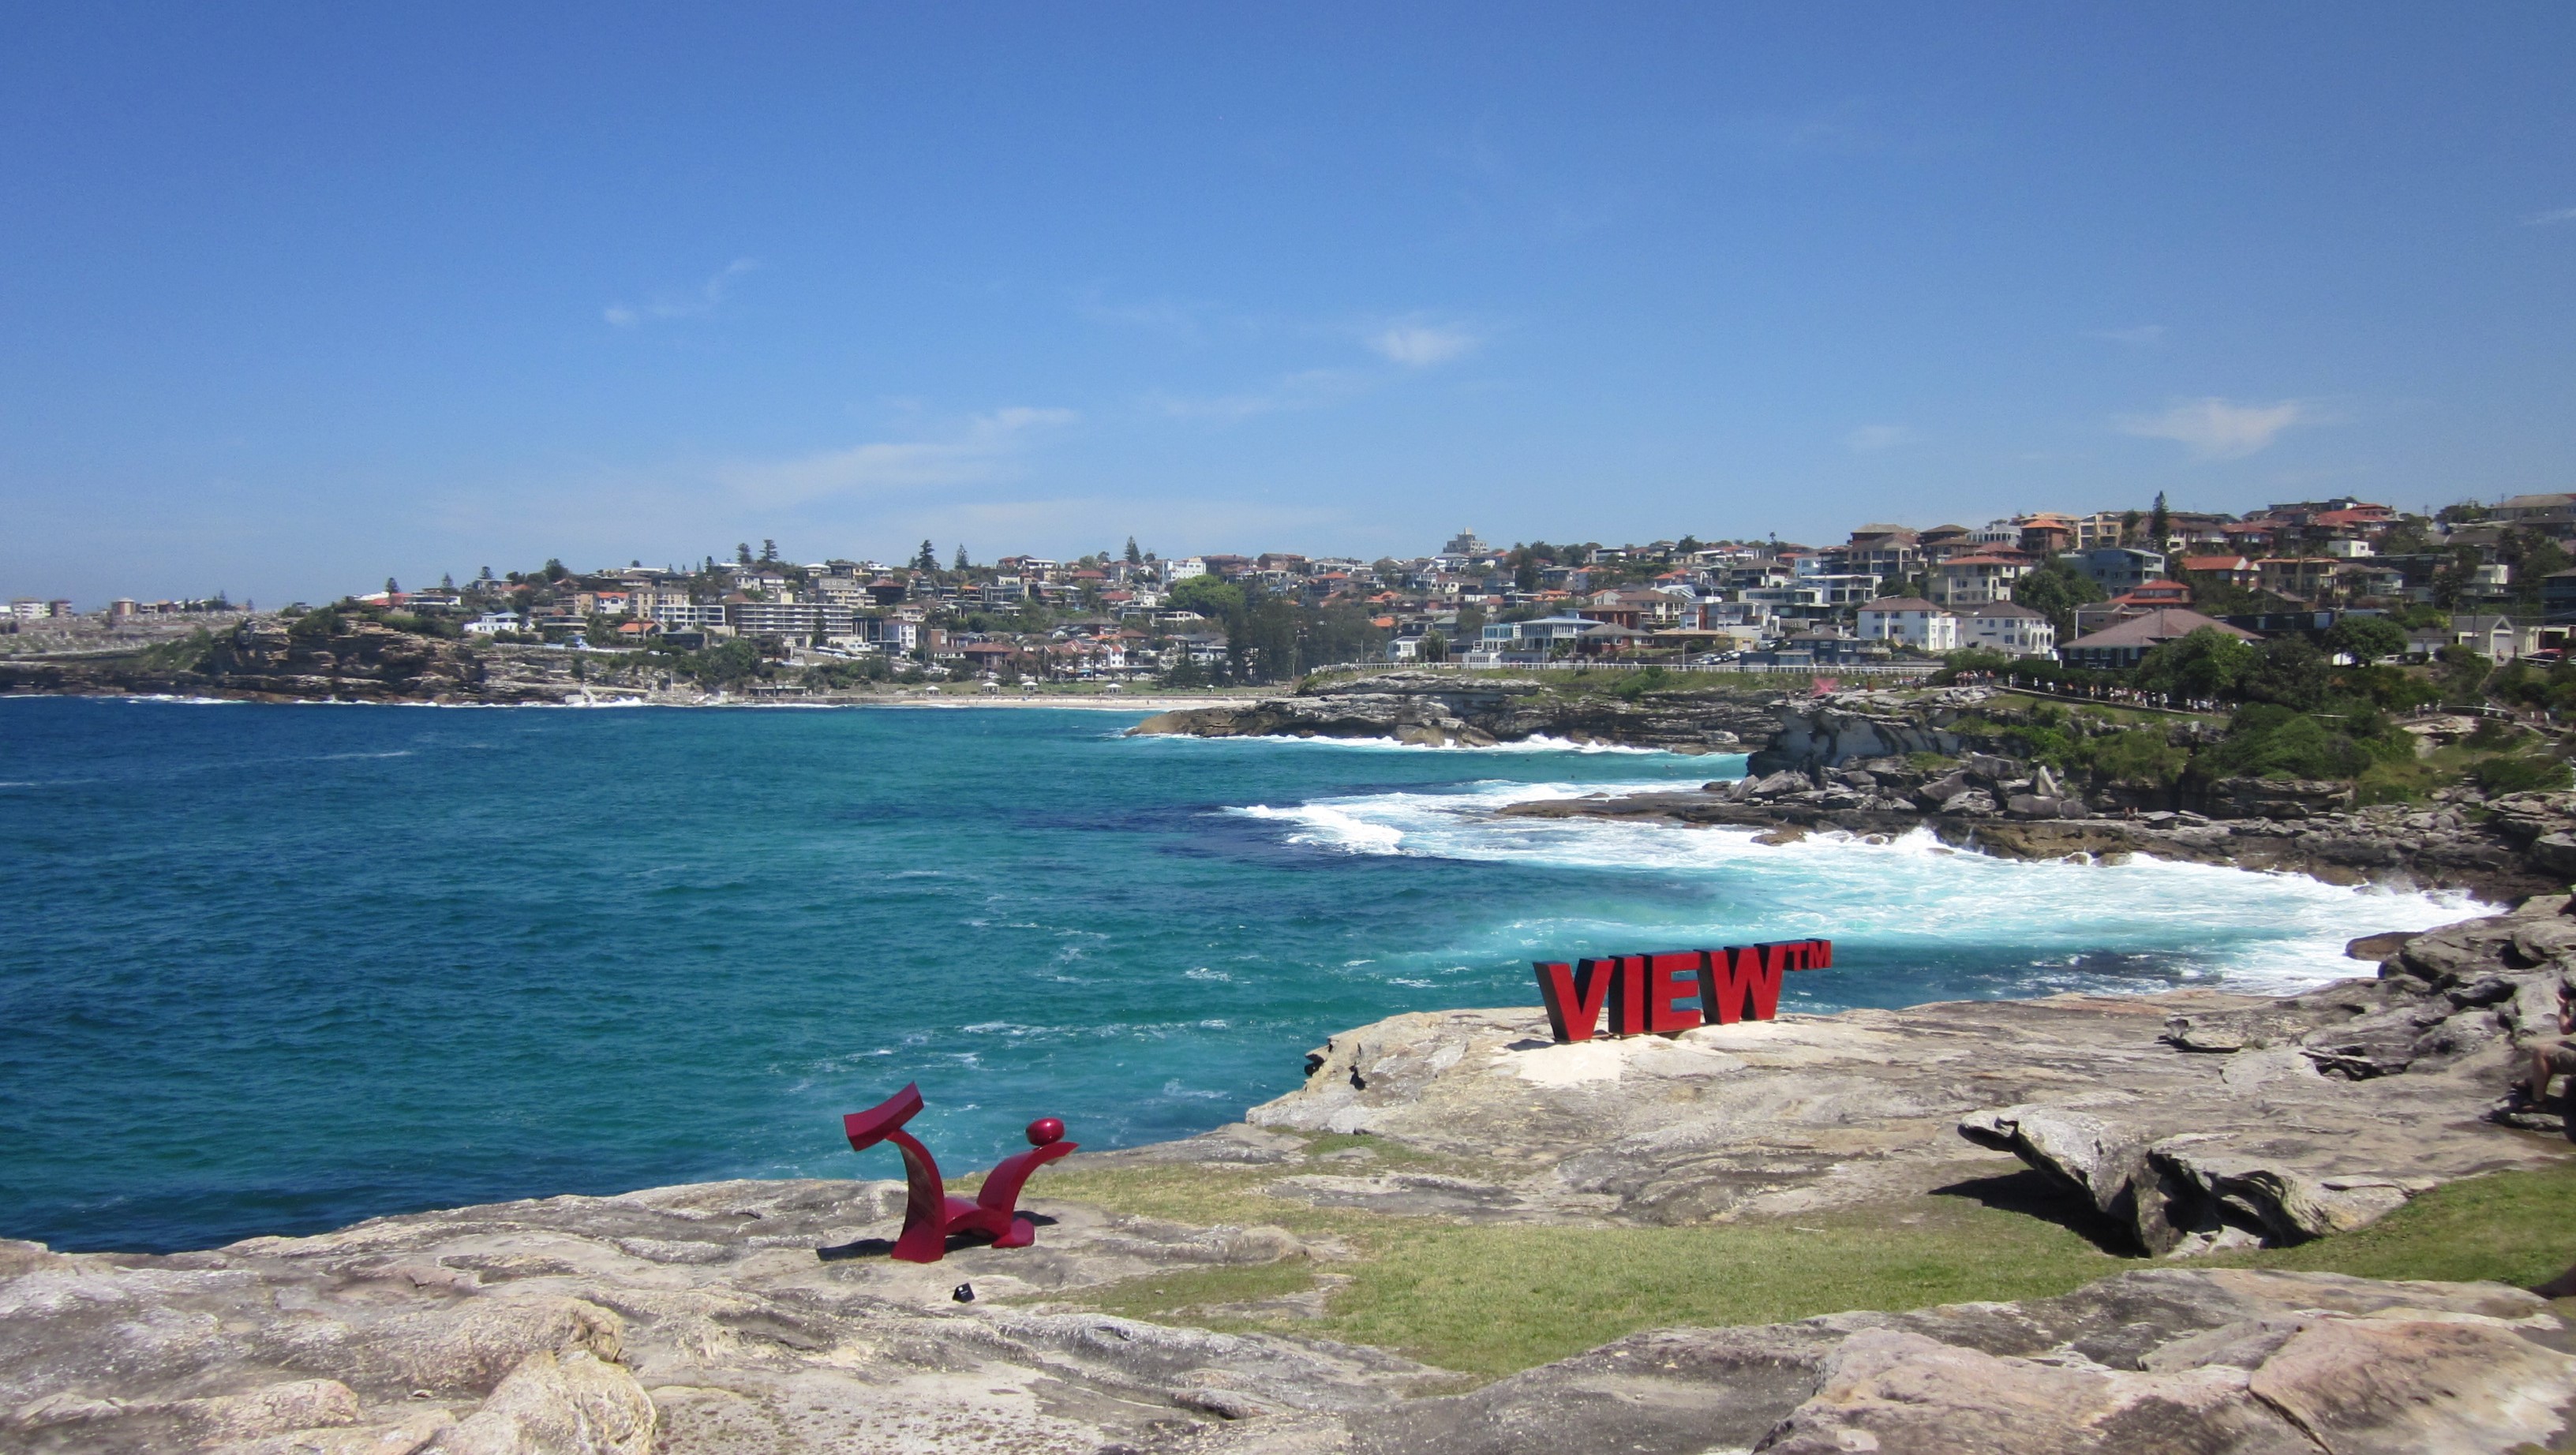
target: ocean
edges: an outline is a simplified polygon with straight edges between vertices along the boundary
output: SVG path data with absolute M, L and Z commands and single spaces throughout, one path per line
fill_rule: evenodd
M 1125 1146 L 1207 1130 L 1300 1083 L 1304 1051 L 1333 1033 L 1398 1011 L 1536 1003 L 1530 960 L 1821 935 L 1836 941 L 1835 969 L 1790 977 L 1784 1010 L 2212 984 L 2274 992 L 2366 970 L 2339 955 L 2347 937 L 2458 919 L 2467 902 L 2182 864 L 2018 864 L 1947 851 L 1922 835 L 1881 846 L 1828 838 L 1769 848 L 1740 832 L 1490 816 L 1511 800 L 1683 785 L 1742 773 L 1742 760 L 1538 745 L 1472 751 L 1326 742 L 1122 737 L 1139 713 L 1013 708 L 918 710 L 455 709 L 20 698 L 0 700 L 0 835 L 12 870 L 0 913 L 0 1234 L 75 1249 L 177 1250 L 459 1203 L 736 1177 L 899 1176 L 891 1152 L 851 1153 L 838 1120 L 917 1080 L 929 1105 L 913 1127 L 959 1173 L 1015 1148 L 1028 1119 L 1059 1114 L 1085 1147 Z

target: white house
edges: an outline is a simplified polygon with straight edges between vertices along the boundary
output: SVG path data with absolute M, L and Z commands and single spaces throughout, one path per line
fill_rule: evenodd
M 1865 640 L 1883 640 L 1928 653 L 1944 653 L 1960 647 L 1959 617 L 1922 597 L 1890 597 L 1863 604 L 1858 613 L 1858 636 Z
M 2008 652 L 2018 656 L 2053 656 L 2056 630 L 2044 614 L 2010 602 L 1996 602 L 1972 610 L 1960 619 L 1964 646 Z
M 491 635 L 503 632 L 514 632 L 524 629 L 522 619 L 515 613 L 489 613 L 463 624 L 463 633 L 475 635 Z

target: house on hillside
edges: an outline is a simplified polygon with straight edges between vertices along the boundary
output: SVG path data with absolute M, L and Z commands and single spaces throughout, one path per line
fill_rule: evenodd
M 2071 665 L 2092 670 L 2124 670 L 2135 666 L 2146 653 L 2156 647 L 2207 628 L 2246 641 L 2262 640 L 2257 634 L 2186 609 L 2165 608 L 2122 620 L 2060 648 L 2059 656 Z
M 1857 623 L 1858 639 L 1883 641 L 1927 653 L 1937 654 L 1957 650 L 1961 644 L 1959 617 L 1941 606 L 1919 597 L 1890 597 L 1872 601 L 1859 608 Z
M 2044 613 L 2009 602 L 1995 602 L 1974 609 L 1958 617 L 1963 647 L 2002 651 L 2018 656 L 2054 656 L 2056 630 Z
M 1931 589 L 1939 605 L 1952 608 L 1970 608 L 1998 601 L 2011 601 L 2013 585 L 2035 568 L 2032 561 L 2023 555 L 1998 552 L 1978 552 L 1945 558 L 1932 570 Z
M 2165 577 L 2167 559 L 2163 552 L 2132 547 L 2106 546 L 2058 556 L 2059 562 L 2091 580 L 2109 595 L 2118 595 Z
M 2259 584 L 2259 574 L 2250 559 L 2238 554 L 2185 555 L 2178 563 L 2180 569 L 2190 576 L 2230 587 L 2250 589 Z

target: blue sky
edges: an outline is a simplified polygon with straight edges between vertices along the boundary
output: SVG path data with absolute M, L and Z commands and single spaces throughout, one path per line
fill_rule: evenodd
M 2145 504 L 2227 509 L 2343 491 L 2404 505 L 2576 486 L 2576 7 L 2564 6 L 1296 6 L 9 6 L 0 28 L 0 594 L 310 596 L 541 561 L 662 563 L 774 537 L 792 558 L 905 554 L 924 536 L 977 556 L 1116 548 L 1414 554 L 1468 525 L 1493 538 L 1838 537 L 1849 525 Z

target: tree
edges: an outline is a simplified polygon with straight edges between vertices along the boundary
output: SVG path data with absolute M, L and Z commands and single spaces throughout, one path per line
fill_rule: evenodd
M 2171 534 L 2171 517 L 2167 504 L 2166 492 L 2160 490 L 2155 496 L 2149 518 L 2148 528 L 2152 548 L 2158 551 L 2164 551 Z
M 543 574 L 548 582 L 559 582 L 569 578 L 572 574 L 560 559 L 551 557 L 544 563 Z
M 938 568 L 937 559 L 933 543 L 926 538 L 921 544 L 912 564 L 914 569 L 921 572 L 935 575 Z
M 1446 662 L 1448 655 L 1448 642 L 1435 628 L 1425 634 L 1419 649 L 1419 655 L 1423 661 L 1434 663 Z
M 2330 684 L 2329 667 L 2325 654 L 2301 635 L 2287 634 L 2263 643 L 2257 662 L 2239 681 L 2239 692 L 2246 701 L 2276 704 L 2302 713 L 2312 711 L 2322 703 Z
M 2356 665 L 2368 665 L 2384 658 L 2400 655 L 2407 650 L 2408 637 L 2404 628 L 2384 617 L 2347 615 L 2339 619 L 2325 636 L 2325 647 L 2331 653 L 2350 656 Z
M 971 567 L 966 547 L 961 542 L 957 547 L 955 552 L 952 569 L 956 572 L 961 573 L 968 571 Z
M 748 542 L 738 542 L 736 559 L 738 565 L 747 566 L 753 565 L 753 558 Z
M 760 564 L 766 565 L 776 563 L 779 558 L 776 545 L 774 540 L 765 538 L 759 560 Z
M 395 578 L 389 576 L 384 582 L 384 591 L 389 596 L 399 592 L 399 588 Z
M 1211 574 L 1202 574 L 1173 584 L 1166 596 L 1167 605 L 1176 609 L 1190 611 L 1216 621 L 1232 621 L 1242 616 L 1246 605 L 1242 589 Z
M 442 573 L 441 590 L 454 590 L 454 584 L 452 573 Z
M 2077 606 L 2106 599 L 2099 584 L 2059 562 L 2053 561 L 2026 575 L 2013 585 L 2013 602 L 2049 617 L 2060 642 L 2075 640 L 2074 610 Z
M 2151 649 L 2141 660 L 2136 673 L 2138 685 L 2149 691 L 2198 699 L 2221 699 L 2235 696 L 2240 683 L 2257 665 L 2260 653 L 2249 642 L 2216 629 L 2205 627 Z
M 1143 558 L 1141 554 L 1135 537 L 1131 534 L 1126 541 L 1124 553 L 1124 561 L 1131 566 L 1141 565 Z

